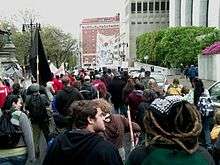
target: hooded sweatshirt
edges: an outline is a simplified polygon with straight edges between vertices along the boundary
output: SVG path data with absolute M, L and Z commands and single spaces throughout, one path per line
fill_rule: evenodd
M 43 164 L 46 165 L 75 164 L 73 165 L 123 165 L 122 161 L 117 149 L 110 143 L 104 140 L 104 138 L 95 133 L 91 133 L 80 130 L 71 130 L 73 131 L 65 132 L 65 133 L 58 136 L 54 141 L 52 145 L 49 149 L 46 156 Z
M 77 89 L 73 87 L 67 86 L 65 86 L 62 90 L 57 93 L 56 98 L 55 105 L 56 103 L 56 108 L 60 114 L 65 116 L 68 115 L 69 112 L 67 111 L 72 102 L 75 101 L 82 100 L 83 98 L 83 97 Z

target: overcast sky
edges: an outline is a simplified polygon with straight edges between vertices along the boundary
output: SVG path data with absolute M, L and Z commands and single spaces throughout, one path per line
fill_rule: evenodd
M 6 17 L 10 17 L 12 15 L 16 14 L 19 10 L 23 10 L 27 9 L 30 10 L 34 10 L 39 16 L 39 22 L 44 25 L 49 24 L 55 25 L 55 26 L 59 27 L 66 32 L 70 32 L 77 37 L 79 30 L 79 26 L 80 22 L 83 18 L 98 17 L 109 16 L 113 16 L 117 14 L 115 13 L 121 12 L 122 7 L 124 0 L 2 0 L 0 7 L 0 16 Z

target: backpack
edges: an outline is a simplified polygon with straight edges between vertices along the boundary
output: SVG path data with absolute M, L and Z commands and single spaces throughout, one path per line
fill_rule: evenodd
M 32 94 L 33 95 L 28 95 L 26 99 L 26 109 L 29 111 L 29 115 L 32 123 L 37 124 L 42 124 L 42 122 L 44 123 L 49 121 L 49 118 L 46 107 L 46 102 L 44 97 L 43 99 L 43 96 L 39 94 L 34 95 Z
M 83 96 L 85 100 L 91 100 L 95 98 L 95 89 L 93 89 L 92 85 L 86 85 L 86 84 L 82 86 L 80 92 Z
M 5 110 L 0 118 L 0 149 L 3 149 L 12 148 L 16 147 L 22 135 L 22 132 L 20 127 L 16 125 L 11 122 L 12 115 L 10 110 Z M 20 115 L 21 113 L 18 116 Z
M 211 100 L 210 97 L 205 96 L 201 95 L 203 96 L 200 96 L 197 107 L 198 107 L 198 109 L 202 116 L 205 117 L 214 116 L 214 114 L 215 110 Z

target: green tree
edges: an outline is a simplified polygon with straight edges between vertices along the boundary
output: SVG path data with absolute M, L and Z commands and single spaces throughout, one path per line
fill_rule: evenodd
M 178 67 L 182 63 L 183 65 L 196 64 L 197 62 L 197 55 L 200 54 L 203 49 L 207 46 L 220 39 L 220 31 L 216 29 L 208 27 L 177 27 L 173 28 L 169 28 L 156 32 L 145 33 L 137 38 L 137 55 L 138 59 L 142 60 L 146 54 L 149 58 L 148 63 L 161 66 L 172 67 Z
M 60 29 L 56 27 L 52 26 L 48 26 L 43 28 L 42 29 L 42 39 L 45 46 L 45 48 L 47 55 L 51 62 L 55 63 L 57 67 L 61 65 L 62 62 L 67 63 L 70 65 L 68 66 L 74 65 L 75 61 L 74 63 L 76 53 L 75 50 L 77 45 L 77 41 L 74 39 L 72 37 L 69 33 L 67 34 L 65 33 Z

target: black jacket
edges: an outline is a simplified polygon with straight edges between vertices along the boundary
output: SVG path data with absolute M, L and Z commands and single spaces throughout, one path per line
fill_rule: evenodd
M 117 149 L 109 142 L 105 141 L 103 137 L 99 136 L 98 134 L 85 132 L 80 130 L 71 130 L 73 131 L 65 132 L 65 133 L 58 136 L 54 141 L 52 145 L 49 149 L 46 156 L 43 164 L 46 165 L 74 164 L 75 165 L 123 165 L 122 161 Z
M 68 109 L 72 102 L 75 101 L 82 100 L 83 98 L 83 97 L 77 89 L 73 87 L 67 86 L 62 89 L 64 90 L 59 91 L 56 96 L 56 108 L 60 114 L 65 116 L 69 114 Z

